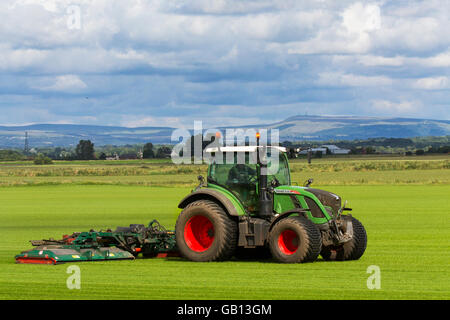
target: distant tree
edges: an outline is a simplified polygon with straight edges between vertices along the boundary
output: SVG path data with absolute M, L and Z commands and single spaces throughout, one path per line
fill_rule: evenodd
M 38 154 L 38 155 L 34 160 L 34 164 L 38 165 L 51 164 L 53 163 L 52 159 L 42 154 Z
M 0 160 L 21 160 L 25 158 L 25 156 L 19 152 L 18 151 L 10 150 L 0 150 Z
M 106 156 L 107 157 L 105 153 L 103 152 L 102 152 L 99 157 L 99 160 L 106 160 Z
M 95 159 L 94 150 L 94 144 L 89 140 L 80 140 L 77 146 L 75 152 L 78 160 L 91 160 Z
M 425 154 L 424 150 L 420 149 L 419 149 L 417 150 L 416 151 L 416 155 L 424 155 Z
M 146 159 L 150 158 L 154 158 L 153 144 L 149 142 L 150 143 L 146 143 L 143 148 L 143 158 Z
M 450 151 L 450 146 L 442 146 L 439 148 L 439 152 L 442 153 L 449 153 Z
M 159 158 L 166 158 L 170 157 L 172 151 L 171 148 L 165 146 L 161 146 L 157 151 L 156 157 Z
M 438 153 L 438 148 L 436 148 L 432 146 L 425 152 L 428 153 Z
M 408 151 L 404 153 L 406 154 L 404 155 L 408 156 L 412 156 L 412 152 L 410 151 Z
M 296 157 L 296 153 L 295 148 L 289 147 L 287 149 L 287 155 L 289 159 L 297 158 Z

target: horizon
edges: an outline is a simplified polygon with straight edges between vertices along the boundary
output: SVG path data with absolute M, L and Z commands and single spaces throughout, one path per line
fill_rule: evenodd
M 337 118 L 357 118 L 386 120 L 393 119 L 411 120 L 434 121 L 450 121 L 450 119 L 441 119 L 421 118 L 399 117 L 401 116 L 392 117 L 370 116 L 346 115 L 316 115 L 313 114 L 309 115 L 294 115 L 282 120 L 275 121 L 271 123 L 266 123 L 248 124 L 244 126 L 254 126 L 259 125 L 263 126 L 268 125 L 272 125 L 280 122 L 284 122 L 289 120 L 292 118 L 302 117 Z M 159 126 L 151 126 L 131 127 L 116 125 L 85 124 L 81 123 L 61 123 L 57 122 L 55 123 L 39 123 L 17 124 L 0 124 L 0 127 L 12 127 L 16 128 L 21 127 L 25 127 L 41 125 L 59 125 L 80 126 L 103 127 L 118 127 L 131 129 L 148 128 L 175 129 L 177 127 Z M 194 127 L 182 127 L 190 130 Z M 238 127 L 238 126 L 230 125 L 229 128 Z M 219 126 L 216 128 L 224 128 L 224 126 Z

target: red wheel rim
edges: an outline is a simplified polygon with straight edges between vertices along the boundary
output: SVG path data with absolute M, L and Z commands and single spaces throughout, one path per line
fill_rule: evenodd
M 290 255 L 294 254 L 297 250 L 299 246 L 299 238 L 297 234 L 297 233 L 292 230 L 287 229 L 280 233 L 280 234 L 278 238 L 278 245 L 281 252 L 286 255 Z
M 205 251 L 210 248 L 214 240 L 214 227 L 211 221 L 205 216 L 197 215 L 198 216 L 191 217 L 185 226 L 184 231 L 184 236 L 185 242 L 190 249 L 196 252 L 201 252 Z

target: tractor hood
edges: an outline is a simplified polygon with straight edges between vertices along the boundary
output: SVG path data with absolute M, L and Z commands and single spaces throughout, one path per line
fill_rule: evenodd
M 305 191 L 309 192 L 314 194 L 324 206 L 328 206 L 332 208 L 335 215 L 338 212 L 341 207 L 341 197 L 333 193 L 323 190 L 311 188 L 304 188 Z
M 332 208 L 333 214 L 337 214 L 337 213 L 341 207 L 341 197 L 333 193 L 323 190 L 313 188 L 296 186 L 280 186 L 275 189 L 275 193 L 301 194 L 306 195 L 305 191 L 317 197 L 320 202 L 324 205 Z

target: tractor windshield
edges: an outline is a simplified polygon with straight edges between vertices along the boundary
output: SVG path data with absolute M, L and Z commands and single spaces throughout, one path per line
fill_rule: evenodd
M 280 152 L 279 155 L 278 168 L 275 170 L 271 170 L 271 165 L 272 167 L 273 163 L 269 162 L 268 166 L 270 175 L 268 177 L 268 184 L 270 185 L 272 181 L 273 181 L 275 177 L 276 179 L 280 185 L 290 185 L 290 174 L 288 162 L 286 158 L 285 154 Z M 275 172 L 270 172 L 273 171 Z

